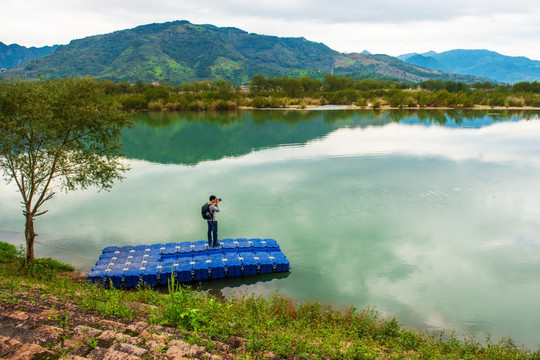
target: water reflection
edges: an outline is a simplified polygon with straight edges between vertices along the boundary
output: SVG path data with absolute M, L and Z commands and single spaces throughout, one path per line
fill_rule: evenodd
M 136 125 L 134 129 L 127 130 L 123 136 L 124 150 L 129 158 L 145 160 L 165 164 L 196 164 L 200 162 L 244 155 L 259 149 L 306 143 L 325 136 L 339 128 L 355 128 L 378 127 L 394 122 L 398 123 L 431 125 L 436 124 L 448 127 L 480 128 L 501 121 L 514 121 L 535 117 L 536 113 L 503 111 L 498 112 L 464 111 L 390 111 L 385 112 L 340 110 L 328 111 L 291 111 L 250 111 L 228 112 L 158 112 L 137 114 L 134 119 Z

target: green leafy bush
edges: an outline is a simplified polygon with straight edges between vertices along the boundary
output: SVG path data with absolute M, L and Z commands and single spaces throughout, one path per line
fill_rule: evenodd
M 3 242 L 0 242 L 0 263 L 6 263 L 12 261 L 17 258 L 18 253 L 17 249 L 14 245 Z

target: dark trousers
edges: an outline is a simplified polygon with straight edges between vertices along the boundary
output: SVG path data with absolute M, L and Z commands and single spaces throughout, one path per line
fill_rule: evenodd
M 208 234 L 207 232 L 208 238 L 208 244 L 209 246 L 213 246 L 218 244 L 218 233 L 217 235 L 218 229 L 218 221 L 207 221 L 208 225 Z M 212 233 L 213 235 L 213 242 L 212 239 Z

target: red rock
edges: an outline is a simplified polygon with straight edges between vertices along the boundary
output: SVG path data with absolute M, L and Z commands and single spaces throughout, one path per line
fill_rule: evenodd
M 74 348 L 79 346 L 79 345 L 84 343 L 84 341 L 87 337 L 86 336 L 76 335 L 77 334 L 73 335 L 64 339 L 64 347 L 69 347 Z
M 10 317 L 17 320 L 24 321 L 28 320 L 30 317 L 28 313 L 20 311 L 17 310 L 10 313 L 9 316 Z
M 149 327 L 145 331 L 152 332 L 167 336 L 173 336 L 171 335 L 177 332 L 174 328 L 158 325 L 156 325 L 152 324 L 154 325 L 149 325 Z
M 150 340 L 146 342 L 146 346 L 150 351 L 154 352 L 158 352 L 162 350 L 165 346 L 166 345 L 162 342 L 154 341 L 155 340 Z
M 117 330 L 119 331 L 125 328 L 125 326 L 123 323 L 107 320 L 103 320 L 99 321 L 99 323 L 102 327 L 103 329 L 108 330 Z
M 279 356 L 278 358 L 273 352 L 269 351 L 268 351 L 266 352 L 265 352 L 263 356 L 264 356 L 265 359 L 274 360 L 279 360 Z
M 138 360 L 141 358 L 129 354 L 109 349 L 100 348 L 98 347 L 93 350 L 88 356 L 87 359 L 100 360 Z
M 116 336 L 117 334 L 115 331 L 111 330 L 107 330 L 103 332 L 97 337 L 97 343 L 98 343 L 100 347 L 104 347 L 107 348 L 111 346 L 116 340 Z
M 192 345 L 190 348 L 188 355 L 192 358 L 197 358 L 202 357 L 205 352 L 205 348 L 197 345 Z
M 191 345 L 185 342 L 178 340 L 171 340 L 168 345 L 168 349 L 166 353 L 168 355 L 176 357 L 183 357 L 189 354 L 190 353 Z
M 65 334 L 65 331 L 59 328 L 53 326 L 43 325 L 35 329 L 31 332 L 31 336 L 27 340 L 27 342 L 42 345 L 42 346 L 48 343 L 52 343 L 56 342 L 59 337 Z
M 53 355 L 52 352 L 36 344 L 24 344 L 18 348 L 10 355 L 9 359 L 14 360 L 26 360 L 30 359 L 38 354 L 42 354 L 44 358 L 46 354 L 47 355 Z
M 76 334 L 83 335 L 91 337 L 95 337 L 100 335 L 103 331 L 94 328 L 82 325 L 77 325 L 72 331 Z
M 66 360 L 84 360 L 86 359 L 76 355 L 70 355 L 72 354 L 68 355 L 67 356 L 67 357 L 61 359 Z
M 99 340 L 106 341 L 112 341 L 116 340 L 116 336 L 117 334 L 115 331 L 111 330 L 107 330 L 103 332 L 102 332 L 97 339 Z
M 49 317 L 55 312 L 51 311 L 53 310 L 47 309 L 45 310 L 44 310 L 40 313 L 38 315 L 39 318 L 44 319 L 49 319 Z
M 132 331 L 133 332 L 140 333 L 142 332 L 149 327 L 149 324 L 145 322 L 141 321 L 138 322 L 134 324 L 131 324 L 126 327 L 126 330 Z
M 10 353 L 14 351 L 22 345 L 21 342 L 17 341 L 17 340 L 6 337 L 0 335 L 0 357 L 3 357 Z
M 130 344 L 124 343 L 115 343 L 110 349 L 121 352 L 136 356 L 142 356 L 148 352 L 146 349 L 140 348 Z
M 206 354 L 205 355 L 203 358 L 210 360 L 222 360 L 222 357 L 218 355 Z

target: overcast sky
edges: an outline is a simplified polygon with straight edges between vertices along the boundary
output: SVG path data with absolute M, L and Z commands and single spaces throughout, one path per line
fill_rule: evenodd
M 525 56 L 540 61 L 540 0 L 367 0 L 274 0 L 270 1 L 236 0 L 4 0 L 0 7 L 0 41 L 6 44 L 15 43 L 26 46 L 39 46 L 57 44 L 65 44 L 74 39 L 130 28 L 150 23 L 178 20 L 187 20 L 196 24 L 213 24 L 219 26 L 232 26 L 254 33 L 282 36 L 304 37 L 310 40 L 323 43 L 336 50 L 343 52 L 358 52 L 365 50 L 375 53 L 398 55 L 409 52 L 444 51 L 458 48 L 467 49 L 487 49 L 514 56 Z

